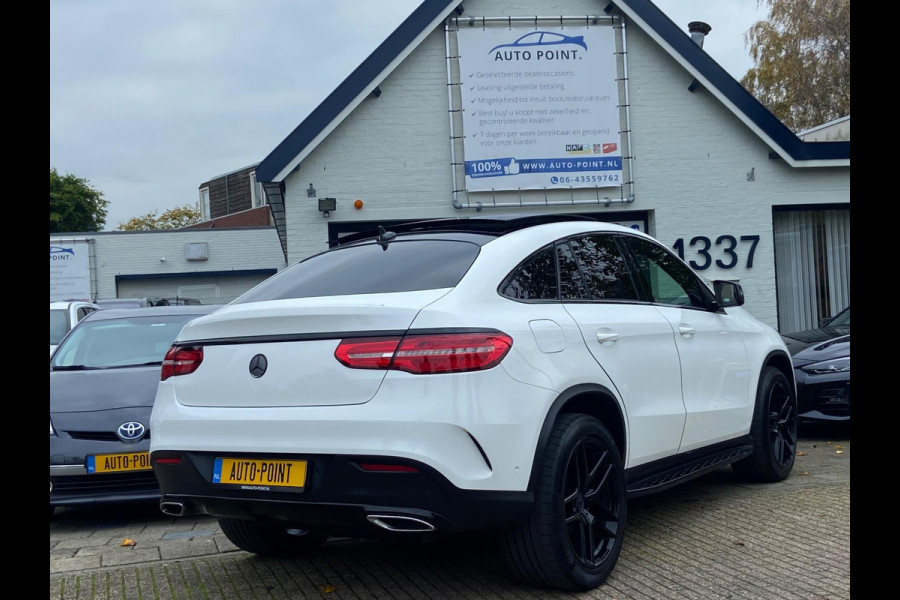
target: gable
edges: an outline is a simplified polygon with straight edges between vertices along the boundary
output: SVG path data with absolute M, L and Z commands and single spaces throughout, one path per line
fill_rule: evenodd
M 795 167 L 848 166 L 850 157 L 849 142 L 804 142 L 771 113 L 659 9 L 648 0 L 614 0 L 598 3 L 605 12 L 620 11 L 631 22 L 643 30 L 712 94 L 770 147 L 773 153 Z M 416 10 L 257 166 L 257 179 L 266 185 L 266 191 L 278 199 L 282 192 L 272 183 L 279 183 L 361 102 L 372 93 L 377 93 L 377 85 L 422 42 L 426 36 L 454 11 L 461 12 L 462 3 L 457 0 L 424 0 Z

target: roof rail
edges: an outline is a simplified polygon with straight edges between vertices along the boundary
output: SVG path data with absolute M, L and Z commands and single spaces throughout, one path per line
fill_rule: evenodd
M 583 215 L 564 213 L 554 213 L 552 214 L 513 214 L 505 215 L 439 218 L 407 222 L 390 226 L 390 231 L 386 231 L 380 226 L 339 237 L 337 242 L 338 246 L 357 241 L 376 239 L 383 233 L 452 232 L 480 233 L 499 236 L 524 228 L 541 224 L 574 221 L 598 221 L 598 219 Z

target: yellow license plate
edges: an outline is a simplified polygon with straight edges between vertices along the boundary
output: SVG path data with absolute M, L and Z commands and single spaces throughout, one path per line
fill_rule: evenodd
M 249 459 L 221 457 L 215 459 L 212 480 L 213 484 L 225 484 L 240 485 L 247 489 L 258 489 L 264 491 L 272 488 L 283 487 L 302 489 L 305 485 L 307 462 L 302 460 Z
M 100 473 L 121 472 L 151 470 L 152 466 L 150 462 L 149 452 L 140 452 L 136 453 L 128 453 L 88 456 L 86 461 L 87 473 Z

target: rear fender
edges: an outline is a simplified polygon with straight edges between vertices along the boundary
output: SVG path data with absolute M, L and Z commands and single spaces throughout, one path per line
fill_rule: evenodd
M 537 443 L 527 490 L 533 491 L 544 450 L 554 425 L 559 415 L 567 413 L 579 413 L 593 416 L 604 424 L 612 436 L 622 457 L 626 457 L 627 439 L 625 417 L 615 394 L 604 386 L 593 384 L 580 384 L 566 390 L 558 396 L 546 414 Z

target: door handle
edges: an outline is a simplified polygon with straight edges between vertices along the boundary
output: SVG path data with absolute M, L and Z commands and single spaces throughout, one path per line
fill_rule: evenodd
M 615 332 L 601 331 L 597 331 L 597 339 L 599 343 L 604 344 L 611 344 L 616 342 L 619 338 L 619 334 Z
M 693 336 L 696 332 L 695 328 L 685 325 L 679 325 L 679 333 L 684 337 L 689 337 Z

